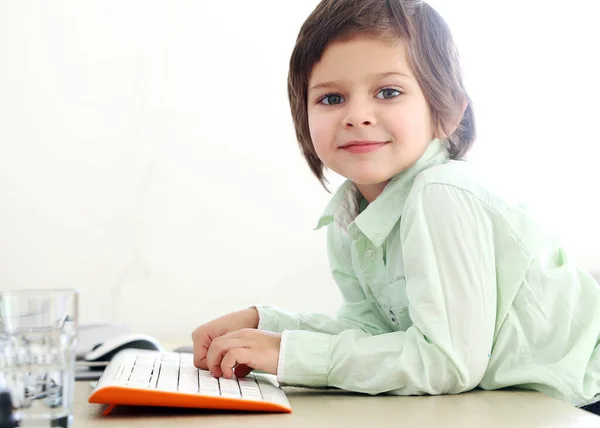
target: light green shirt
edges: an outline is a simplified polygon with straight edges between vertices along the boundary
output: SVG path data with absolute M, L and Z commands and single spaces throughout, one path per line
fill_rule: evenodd
M 281 384 L 311 387 L 334 387 L 371 394 L 387 393 L 400 395 L 460 393 L 478 387 L 484 389 L 515 387 L 537 390 L 579 406 L 600 400 L 600 286 L 590 275 L 574 266 L 554 235 L 545 230 L 520 207 L 511 206 L 481 185 L 470 171 L 467 162 L 450 160 L 443 141 L 434 140 L 424 155 L 410 169 L 393 178 L 378 198 L 361 211 L 355 186 L 347 181 L 334 195 L 317 226 L 328 226 L 328 249 L 332 274 L 339 287 L 344 301 L 335 318 L 326 315 L 293 313 L 271 306 L 258 306 L 261 329 L 283 333 L 278 373 Z

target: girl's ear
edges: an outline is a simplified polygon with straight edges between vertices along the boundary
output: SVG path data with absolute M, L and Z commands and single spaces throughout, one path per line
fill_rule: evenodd
M 453 120 L 450 124 L 451 126 L 449 130 L 451 135 L 455 132 L 459 125 L 469 104 L 469 102 L 467 98 L 465 98 L 462 103 L 462 104 L 461 108 L 457 111 L 455 117 L 454 115 Z
M 460 116 L 458 122 L 459 123 L 460 123 L 469 104 L 468 98 L 467 100 L 466 97 L 463 101 L 462 108 L 460 112 Z
M 443 125 L 439 124 L 434 133 L 434 137 L 442 139 L 449 138 L 447 137 L 455 132 L 459 125 L 469 104 L 469 100 L 465 98 L 462 103 L 461 108 L 456 112 L 457 114 L 453 117 L 451 122 L 447 125 L 451 125 L 447 128 L 448 134 L 444 133 Z

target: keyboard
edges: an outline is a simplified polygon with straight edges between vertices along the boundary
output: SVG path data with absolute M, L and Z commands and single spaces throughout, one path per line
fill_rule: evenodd
M 88 399 L 89 403 L 109 404 L 104 414 L 107 415 L 118 405 L 159 406 L 265 412 L 279 412 L 290 413 L 292 409 L 285 393 L 279 385 L 275 375 L 253 372 L 243 378 L 235 378 L 230 379 L 213 377 L 209 371 L 195 368 L 193 364 L 193 353 L 175 353 L 136 349 L 126 349 L 115 355 L 107 366 Z

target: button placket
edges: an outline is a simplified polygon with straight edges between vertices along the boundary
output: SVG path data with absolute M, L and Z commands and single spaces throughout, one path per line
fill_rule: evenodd
M 380 279 L 378 276 L 378 269 L 377 264 L 378 250 L 372 246 L 372 244 L 368 240 L 363 248 L 361 267 L 362 265 L 364 279 L 367 286 L 374 295 L 379 295 L 381 291 Z
M 348 228 L 348 233 L 351 239 L 356 242 L 357 241 L 358 241 L 360 237 L 360 233 L 356 225 L 353 222 Z

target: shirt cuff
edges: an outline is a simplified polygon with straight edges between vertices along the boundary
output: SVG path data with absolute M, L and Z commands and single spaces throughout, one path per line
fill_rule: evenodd
M 330 361 L 332 336 L 327 334 L 307 331 L 296 330 L 292 331 L 285 331 L 282 336 L 277 372 L 277 376 L 278 382 L 283 385 L 319 388 L 328 386 L 328 380 Z
M 256 305 L 251 308 L 257 309 L 259 320 L 257 327 L 258 330 L 263 330 L 270 331 L 269 327 L 268 329 L 269 323 L 269 319 L 268 315 L 265 311 L 261 306 Z
M 289 331 L 285 330 L 287 331 L 282 332 L 281 336 L 279 356 L 278 360 L 277 371 L 277 379 L 279 383 L 282 383 L 283 381 L 285 362 L 285 353 L 287 342 L 287 338 Z
M 276 307 L 267 305 L 256 305 L 251 307 L 257 310 L 259 318 L 257 329 L 261 330 L 281 333 L 285 330 L 294 330 L 298 328 L 298 321 L 297 316 L 293 313 L 288 312 Z

